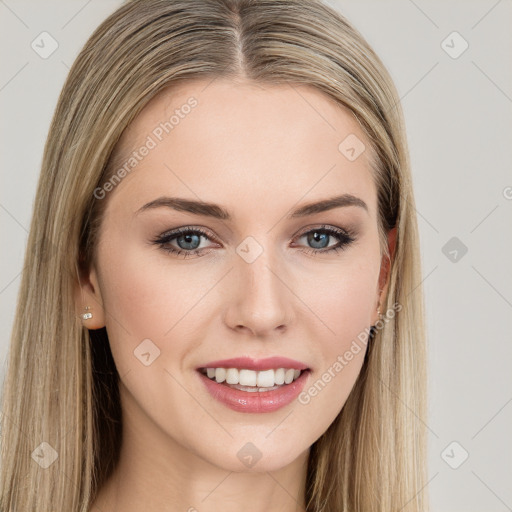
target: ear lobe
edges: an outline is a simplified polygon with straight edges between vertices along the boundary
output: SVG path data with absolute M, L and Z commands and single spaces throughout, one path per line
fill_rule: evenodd
M 90 270 L 79 279 L 75 289 L 75 302 L 77 314 L 86 328 L 93 330 L 101 328 L 105 326 L 105 317 L 101 293 L 96 271 L 93 265 Z M 93 317 L 84 319 L 82 315 L 89 312 Z

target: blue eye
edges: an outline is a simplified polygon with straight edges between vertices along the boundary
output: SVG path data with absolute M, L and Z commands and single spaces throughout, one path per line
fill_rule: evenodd
M 169 253 L 186 258 L 192 256 L 201 254 L 212 247 L 200 247 L 202 238 L 210 240 L 211 238 L 207 232 L 199 228 L 183 227 L 164 234 L 151 242 L 157 245 L 162 249 Z M 301 234 L 296 238 L 300 239 L 305 237 L 308 244 L 312 244 L 312 247 L 305 248 L 304 251 L 308 253 L 328 253 L 340 251 L 348 247 L 355 239 L 354 233 L 341 229 L 323 225 L 323 226 L 309 230 Z M 338 243 L 334 245 L 329 245 L 329 238 L 334 238 L 338 240 Z M 177 247 L 171 243 L 177 244 Z
M 186 227 L 184 228 L 180 228 L 168 233 L 162 235 L 153 242 L 158 245 L 165 251 L 185 258 L 202 253 L 205 248 L 199 248 L 202 238 L 211 239 L 206 232 L 199 228 L 192 228 Z M 176 240 L 178 247 L 169 244 Z
M 332 251 L 336 252 L 347 248 L 351 243 L 355 241 L 355 237 L 353 233 L 337 228 L 326 226 L 325 225 L 318 228 L 315 228 L 308 231 L 299 236 L 299 239 L 305 237 L 308 244 L 312 244 L 312 247 L 306 251 L 314 254 L 319 253 L 329 253 Z M 338 239 L 338 243 L 330 246 L 328 242 L 330 238 L 334 238 Z

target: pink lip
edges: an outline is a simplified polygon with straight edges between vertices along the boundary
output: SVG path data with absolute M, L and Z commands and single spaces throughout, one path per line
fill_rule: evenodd
M 263 413 L 275 411 L 289 404 L 296 399 L 303 389 L 309 377 L 310 370 L 302 372 L 298 379 L 275 390 L 262 392 L 249 392 L 231 388 L 224 384 L 220 384 L 198 371 L 198 374 L 205 385 L 209 393 L 217 400 L 233 410 L 246 413 Z M 221 361 L 216 361 L 216 367 L 225 367 L 217 364 Z M 241 368 L 251 369 L 244 365 Z M 236 365 L 229 367 L 238 367 Z
M 298 361 L 283 357 L 271 357 L 257 360 L 247 357 L 239 357 L 230 359 L 213 361 L 198 367 L 197 369 L 204 368 L 231 368 L 246 369 L 258 371 L 281 368 L 290 369 L 290 368 L 302 370 L 308 369 L 308 366 Z

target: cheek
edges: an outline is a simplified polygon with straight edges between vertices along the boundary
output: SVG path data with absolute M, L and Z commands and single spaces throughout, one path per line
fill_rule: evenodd
M 333 347 L 340 349 L 345 344 L 357 336 L 362 331 L 370 326 L 376 298 L 379 264 L 378 254 L 373 256 L 367 255 L 364 260 L 354 254 L 338 263 L 333 270 L 319 270 L 300 280 L 299 296 L 315 315 L 320 323 L 318 325 L 324 335 L 324 347 L 328 352 Z
M 336 334 L 337 339 L 342 343 L 356 336 L 364 327 L 369 327 L 371 310 L 375 297 L 375 284 L 372 280 L 368 279 L 368 273 L 361 272 L 360 274 L 352 273 L 335 286 L 331 293 L 327 296 L 324 308 Z
M 200 321 L 197 316 L 199 311 L 203 311 L 208 301 L 203 298 L 218 282 L 223 273 L 203 263 L 199 265 L 177 259 L 156 248 L 136 246 L 131 247 L 124 243 L 122 255 L 117 248 L 121 246 L 121 241 L 112 239 L 112 245 L 104 246 L 100 255 L 103 270 L 101 287 L 106 315 L 106 324 L 112 352 L 120 372 L 134 364 L 133 352 L 144 339 L 151 339 L 162 351 L 171 339 L 185 339 L 187 331 L 194 328 Z M 180 360 L 180 346 L 185 352 L 190 346 L 185 343 L 173 343 L 173 359 Z
M 320 327 L 310 331 L 311 338 L 317 340 L 315 344 L 318 364 L 311 376 L 310 381 L 297 402 L 311 415 L 318 419 L 317 432 L 319 436 L 339 413 L 353 388 L 362 367 L 367 348 L 367 337 L 375 304 L 379 257 L 376 252 L 373 257 L 369 251 L 364 261 L 359 257 L 356 264 L 348 258 L 343 263 L 337 266 L 336 275 L 318 275 L 303 284 L 301 290 L 302 296 L 312 311 L 317 314 Z
M 174 322 L 173 318 L 181 300 L 172 287 L 172 283 L 163 277 L 157 266 L 148 259 L 141 258 L 141 251 L 111 237 L 108 244 L 103 245 L 99 254 L 102 272 L 101 287 L 105 313 L 106 326 L 113 355 L 118 367 L 129 363 L 128 357 L 133 354 L 133 350 L 145 339 L 154 340 L 159 346 L 162 334 L 170 329 Z

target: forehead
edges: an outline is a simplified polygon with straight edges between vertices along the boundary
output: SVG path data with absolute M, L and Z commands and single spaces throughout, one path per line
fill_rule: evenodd
M 308 201 L 340 193 L 351 193 L 363 197 L 370 209 L 374 207 L 374 186 L 369 164 L 370 148 L 357 121 L 350 111 L 316 88 L 292 84 L 257 84 L 253 82 L 236 82 L 218 79 L 184 82 L 162 91 L 150 101 L 126 129 L 116 148 L 115 166 L 120 167 L 134 157 L 133 152 L 145 147 L 151 148 L 139 156 L 135 166 L 116 188 L 114 195 L 138 204 L 164 193 L 219 203 L 228 203 L 232 200 L 253 197 L 266 203 L 288 201 L 294 204 L 303 198 Z M 345 152 L 355 147 L 357 159 L 352 153 Z

